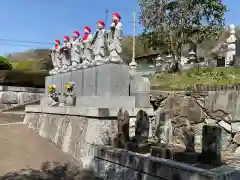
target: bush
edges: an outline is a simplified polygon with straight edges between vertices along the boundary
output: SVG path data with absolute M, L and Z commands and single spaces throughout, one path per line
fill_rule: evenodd
M 2 56 L 0 56 L 0 70 L 11 70 L 12 68 L 12 66 L 8 59 Z
M 21 61 L 13 62 L 13 65 L 14 69 L 24 71 L 37 71 L 41 69 L 42 67 L 41 61 L 37 60 L 28 60 L 26 61 Z
M 4 70 L 0 71 L 0 85 L 11 86 L 18 86 L 27 87 L 44 88 L 45 86 L 45 78 L 48 74 L 48 72 L 44 71 L 32 72 L 34 71 L 24 71 L 10 70 L 12 71 L 7 70 Z

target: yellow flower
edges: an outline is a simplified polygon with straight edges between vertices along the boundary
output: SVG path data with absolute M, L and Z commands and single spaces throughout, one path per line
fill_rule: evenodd
M 71 88 L 71 84 L 65 84 L 65 86 L 67 89 Z
M 48 92 L 50 93 L 54 93 L 56 88 L 57 87 L 53 84 L 52 84 L 48 86 Z

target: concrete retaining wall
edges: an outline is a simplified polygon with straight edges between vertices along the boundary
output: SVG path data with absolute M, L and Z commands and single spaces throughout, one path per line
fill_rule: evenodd
M 24 120 L 24 124 L 27 124 L 29 128 L 30 128 L 41 136 L 48 139 L 54 143 L 59 148 L 64 152 L 71 156 L 80 163 L 85 163 L 84 160 L 88 155 L 90 148 L 91 144 L 110 145 L 112 139 L 116 137 L 117 130 L 117 114 L 120 109 L 114 108 L 105 109 L 97 108 L 69 107 L 53 107 L 34 105 L 25 107 L 26 114 Z M 128 110 L 130 116 L 135 116 L 140 109 L 135 108 Z M 151 108 L 145 109 L 150 115 L 153 113 Z
M 17 105 L 20 104 L 24 104 L 24 103 L 37 100 L 43 97 L 44 93 L 44 89 L 42 88 L 37 88 L 23 87 L 5 86 L 0 86 L 0 104 L 5 104 L 11 106 Z
M 137 180 L 224 180 L 235 180 L 239 179 L 239 172 L 232 168 L 226 166 L 222 166 L 217 168 L 207 169 L 198 168 L 193 166 L 177 162 L 172 160 L 156 158 L 146 155 L 135 153 L 120 149 L 104 146 L 94 146 L 93 144 L 92 148 L 94 151 L 93 167 L 97 177 L 101 179 L 128 180 L 126 179 Z

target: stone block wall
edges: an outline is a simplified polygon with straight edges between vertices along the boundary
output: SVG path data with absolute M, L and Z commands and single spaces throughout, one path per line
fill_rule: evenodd
M 84 159 L 87 155 L 91 144 L 109 144 L 111 139 L 114 137 L 117 132 L 117 124 L 116 120 L 111 119 L 107 118 L 100 118 L 88 117 L 72 115 L 57 114 L 41 113 L 29 113 L 29 112 L 25 114 L 24 123 L 35 132 L 44 138 L 48 139 L 52 142 L 65 153 L 72 157 L 81 164 L 83 163 Z
M 37 88 L 23 87 L 5 86 L 0 86 L 0 104 L 3 106 L 7 105 L 8 106 L 13 106 L 17 105 L 22 104 L 33 101 L 38 100 L 44 96 L 44 89 L 42 88 Z
M 157 158 L 128 151 L 105 146 L 100 146 L 92 145 L 92 149 L 95 155 L 93 161 L 93 168 L 98 178 L 103 179 L 126 180 L 126 179 L 137 180 L 143 180 L 147 179 L 152 180 L 206 180 L 227 179 L 235 180 L 239 179 L 239 173 L 233 168 L 221 166 L 210 169 L 204 169 L 185 164 L 168 159 Z
M 201 147 L 202 133 L 202 126 L 205 124 L 212 124 L 220 126 L 222 129 L 222 150 L 224 151 L 237 152 L 240 156 L 240 148 L 238 148 L 240 144 L 240 91 L 234 90 L 223 90 L 219 91 L 207 91 L 185 92 L 184 91 L 174 92 L 158 91 L 155 95 L 160 97 L 161 101 L 160 106 L 156 113 L 160 114 L 164 112 L 169 114 L 172 122 L 173 130 L 174 142 L 178 144 L 184 144 L 184 139 L 183 135 L 186 127 L 193 127 L 195 132 L 195 142 L 197 146 Z

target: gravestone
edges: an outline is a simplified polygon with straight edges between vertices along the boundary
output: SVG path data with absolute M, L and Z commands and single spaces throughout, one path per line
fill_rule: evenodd
M 202 131 L 202 152 L 200 158 L 201 163 L 210 165 L 214 165 L 218 166 L 222 165 L 221 158 L 221 136 L 222 130 L 220 127 L 212 125 L 204 125 Z
M 149 118 L 146 112 L 142 110 L 140 110 L 137 114 L 136 119 L 135 130 L 135 134 L 136 140 L 140 143 L 146 143 L 148 141 L 149 133 Z
M 186 146 L 185 152 L 195 152 L 195 138 L 194 131 L 193 127 L 187 127 L 184 132 L 184 140 L 185 148 Z
M 125 139 L 128 140 L 129 138 L 129 113 L 125 110 L 124 112 L 123 109 L 120 109 L 117 116 L 118 122 L 118 132 L 123 134 Z
M 144 77 L 139 73 L 133 74 L 135 75 L 130 76 L 130 96 L 134 96 L 136 100 L 136 107 L 143 108 L 147 108 L 151 107 L 150 100 L 150 82 L 148 78 Z
M 118 132 L 116 138 L 115 138 L 113 143 L 115 144 L 112 146 L 119 148 L 126 148 L 128 146 L 129 136 L 129 115 L 127 111 L 125 111 L 121 108 L 118 112 L 117 116 L 118 124 Z
M 166 117 L 166 113 L 159 110 L 156 111 L 155 120 L 155 128 L 156 126 L 155 133 L 155 137 L 157 138 L 158 142 L 161 142 L 162 138 L 162 136 L 161 136 L 164 130 L 164 126 Z
M 235 43 L 236 45 L 236 52 L 235 56 L 238 57 L 240 57 L 240 40 L 238 38 Z

